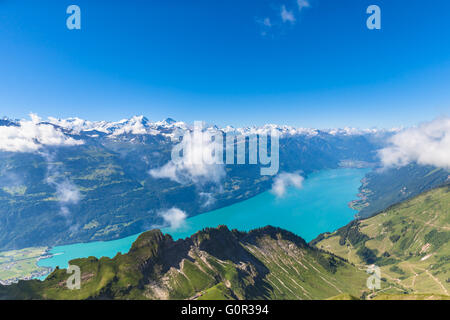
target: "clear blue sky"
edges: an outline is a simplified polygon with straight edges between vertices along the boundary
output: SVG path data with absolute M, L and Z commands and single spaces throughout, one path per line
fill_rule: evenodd
M 0 114 L 20 119 L 32 111 L 42 116 L 70 117 L 76 116 L 93 120 L 115 120 L 142 113 L 154 121 L 170 117 L 189 122 L 201 120 L 219 124 L 244 125 L 275 123 L 309 127 L 388 127 L 413 124 L 450 113 L 450 0 L 421 1 L 417 0 L 309 0 L 310 7 L 299 10 L 295 0 L 232 0 L 224 1 L 202 0 L 183 1 L 179 0 L 114 1 L 98 0 L 20 0 L 0 0 Z M 71 4 L 79 5 L 82 12 L 82 31 L 71 31 L 66 28 L 66 7 Z M 371 4 L 380 5 L 382 12 L 382 30 L 369 31 L 366 27 L 366 8 Z M 281 11 L 283 6 L 295 16 L 295 22 L 281 20 Z M 271 27 L 265 26 L 263 21 L 269 19 Z

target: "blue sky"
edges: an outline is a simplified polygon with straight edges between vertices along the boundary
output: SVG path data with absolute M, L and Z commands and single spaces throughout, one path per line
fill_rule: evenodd
M 152 120 L 159 120 L 169 117 L 189 122 L 200 120 L 222 125 L 229 124 L 237 126 L 273 123 L 307 127 L 380 127 L 407 126 L 450 113 L 450 2 L 446 0 L 421 1 L 415 0 L 308 0 L 309 6 L 299 10 L 296 0 L 239 0 L 219 1 L 203 0 L 181 1 L 177 0 L 119 1 L 93 0 L 30 0 L 26 1 L 0 0 L 0 115 L 23 119 L 30 111 L 43 116 L 69 117 L 76 116 L 93 120 L 116 120 L 142 113 Z M 73 3 L 81 7 L 82 30 L 67 30 L 66 25 L 66 8 Z M 380 5 L 382 15 L 382 30 L 366 29 L 366 8 L 372 4 Z M 283 7 L 296 21 L 283 21 L 281 14 Z

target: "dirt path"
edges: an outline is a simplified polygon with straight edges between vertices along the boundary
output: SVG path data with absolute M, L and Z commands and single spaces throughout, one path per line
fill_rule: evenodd
M 428 275 L 440 286 L 447 296 L 448 295 L 450 294 L 448 292 L 444 285 L 440 282 L 438 278 L 434 277 L 428 270 L 425 270 Z
M 427 222 L 423 220 L 417 218 L 414 220 L 424 223 L 424 225 L 429 226 L 431 226 L 437 228 L 437 229 L 450 230 L 450 227 L 443 226 L 439 226 L 432 223 L 431 223 L 433 219 Z M 437 218 L 438 218 L 438 216 L 434 217 Z
M 440 280 L 431 274 L 431 272 L 429 272 L 429 270 L 416 267 L 418 269 L 427 273 L 427 274 L 435 283 L 439 285 L 445 294 L 445 295 L 449 295 L 449 293 L 445 286 L 444 286 Z
M 411 271 L 414 275 L 412 281 L 411 287 L 414 291 L 415 289 L 415 285 L 416 279 L 419 275 L 420 274 L 416 273 L 413 267 L 410 263 L 406 263 L 406 264 Z
M 350 263 L 351 259 L 351 258 L 352 246 L 350 245 L 351 246 L 347 246 L 348 251 L 347 255 L 347 259 Z
M 416 219 L 419 221 L 423 223 L 422 227 L 417 231 L 415 236 L 413 240 L 414 243 L 418 242 L 417 241 L 417 239 L 421 232 L 424 231 L 427 226 L 432 225 L 432 222 L 438 218 L 438 216 L 434 216 L 433 218 L 429 218 L 431 219 L 427 222 L 426 222 L 422 220 Z

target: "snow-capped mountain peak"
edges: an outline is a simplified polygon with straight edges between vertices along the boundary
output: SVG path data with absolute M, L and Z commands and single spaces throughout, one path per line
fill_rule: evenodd
M 125 135 L 160 135 L 168 137 L 172 136 L 175 130 L 193 130 L 193 126 L 170 118 L 160 121 L 152 122 L 146 117 L 142 115 L 134 116 L 128 119 L 123 119 L 119 121 L 91 121 L 82 119 L 77 117 L 62 119 L 51 117 L 44 121 L 33 114 L 34 122 L 37 118 L 42 123 L 52 124 L 74 134 L 88 134 L 92 136 L 97 132 L 102 133 L 113 138 Z M 329 129 L 321 130 L 310 128 L 298 128 L 286 125 L 267 124 L 262 126 L 256 126 L 236 128 L 229 125 L 221 128 L 212 124 L 204 124 L 203 128 L 208 131 L 215 130 L 219 130 L 225 133 L 229 133 L 249 135 L 260 134 L 266 134 L 270 132 L 275 132 L 280 136 L 293 136 L 298 135 L 315 136 L 321 133 L 332 135 L 347 136 L 353 135 L 374 134 L 382 132 L 392 132 L 399 131 L 393 129 L 387 130 L 381 129 L 359 129 L 347 127 L 336 129 Z M 3 126 L 14 124 L 20 124 L 20 121 L 16 121 L 5 118 L 0 122 Z

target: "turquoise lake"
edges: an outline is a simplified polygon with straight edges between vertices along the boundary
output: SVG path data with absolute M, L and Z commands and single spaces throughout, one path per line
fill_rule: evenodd
M 231 229 L 245 231 L 269 225 L 283 228 L 296 234 L 309 241 L 326 231 L 333 231 L 345 225 L 352 220 L 357 212 L 347 206 L 350 201 L 357 199 L 358 189 L 361 184 L 361 180 L 370 169 L 346 169 L 325 170 L 311 174 L 304 181 L 301 189 L 288 188 L 286 194 L 280 199 L 269 191 L 265 192 L 245 201 L 187 219 L 185 225 L 178 230 L 162 229 L 163 233 L 170 233 L 174 239 L 185 238 L 206 227 L 216 227 L 220 225 L 226 225 Z M 54 247 L 49 252 L 55 256 L 47 259 L 43 259 L 38 262 L 39 266 L 67 268 L 69 261 L 76 258 L 94 256 L 98 258 L 104 256 L 112 258 L 119 252 L 126 253 L 139 235 L 134 235 L 129 237 L 112 241 L 83 243 Z

